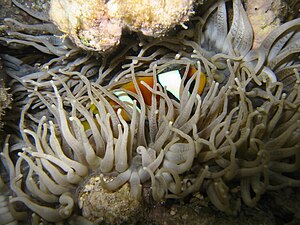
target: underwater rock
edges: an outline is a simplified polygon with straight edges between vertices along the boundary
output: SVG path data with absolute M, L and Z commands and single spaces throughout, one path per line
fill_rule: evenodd
M 113 17 L 120 17 L 125 25 L 130 29 L 134 31 L 141 31 L 144 35 L 157 37 L 162 36 L 177 25 L 182 24 L 188 20 L 190 15 L 193 14 L 193 6 L 194 0 L 155 0 L 151 1 L 147 0 L 128 0 L 124 1 L 116 0 L 112 0 L 107 3 L 111 6 Z
M 281 25 L 281 18 L 287 13 L 283 11 L 285 7 L 286 7 L 284 1 L 280 0 L 270 0 L 266 1 L 252 0 L 248 0 L 246 5 L 248 17 L 250 21 L 253 28 L 254 34 L 253 49 L 258 48 L 261 43 L 267 36 L 273 30 Z
M 88 181 L 82 188 L 79 192 L 78 200 L 79 206 L 82 210 L 83 216 L 91 221 L 104 222 L 107 224 L 121 224 L 136 217 L 140 212 L 141 206 L 141 202 L 131 196 L 130 192 L 130 188 L 128 183 L 123 186 L 115 192 L 111 192 L 104 189 L 101 185 L 100 176 L 92 176 Z M 103 179 L 109 179 L 107 176 Z
M 157 37 L 165 35 L 171 29 L 178 25 L 188 21 L 190 15 L 193 14 L 193 6 L 194 0 L 157 0 L 153 1 L 143 0 L 128 0 L 124 1 L 114 0 L 109 1 L 99 0 L 86 1 L 82 0 L 52 0 L 50 5 L 49 16 L 52 21 L 57 25 L 59 29 L 68 35 L 78 47 L 89 50 L 104 52 L 110 50 L 119 44 L 123 29 L 128 28 L 133 31 L 141 31 L 144 35 Z
M 8 108 L 10 108 L 11 100 L 12 102 L 11 95 L 7 92 L 8 88 L 6 88 L 4 82 L 2 78 L 5 78 L 4 73 L 2 69 L 2 64 L 0 60 L 0 62 L 0 96 L 0 129 L 2 129 L 3 125 L 2 117 L 5 113 L 5 110 Z
M 50 5 L 49 16 L 52 21 L 58 26 L 58 28 L 69 36 L 77 46 L 86 50 L 102 51 L 106 51 L 117 45 L 118 45 L 122 32 L 122 27 L 120 19 L 112 18 L 109 14 L 109 10 L 104 0 L 94 0 L 90 1 L 78 0 L 74 1 L 66 0 L 52 0 Z

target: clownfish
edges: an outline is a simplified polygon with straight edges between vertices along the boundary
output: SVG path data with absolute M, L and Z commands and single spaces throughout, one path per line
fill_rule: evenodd
M 167 92 L 178 100 L 180 100 L 180 87 L 182 80 L 183 75 L 186 69 L 184 68 L 178 70 L 174 70 L 158 74 L 157 79 L 158 82 L 162 87 L 166 87 Z M 151 106 L 152 102 L 152 92 L 145 87 L 142 83 L 142 81 L 147 84 L 152 88 L 154 84 L 154 80 L 153 76 L 145 76 L 143 77 L 137 77 L 136 80 L 143 97 L 143 99 L 146 105 Z M 197 92 L 200 96 L 205 88 L 206 82 L 206 76 L 202 71 L 200 74 L 200 81 Z M 118 87 L 119 88 L 127 90 L 137 94 L 133 81 L 124 84 Z M 124 92 L 118 91 L 113 93 L 122 101 L 128 101 L 132 103 L 133 100 L 129 100 L 132 99 Z M 194 66 L 190 66 L 187 75 L 187 80 L 192 77 L 197 70 Z
M 167 92 L 172 96 L 179 101 L 180 99 L 180 87 L 185 69 L 184 68 L 177 70 L 173 70 L 166 72 L 161 73 L 157 75 L 157 81 L 161 86 L 166 88 Z M 152 102 L 152 92 L 145 87 L 142 83 L 143 82 L 147 84 L 152 88 L 154 84 L 154 80 L 153 76 L 145 76 L 141 77 L 137 77 L 136 80 L 139 88 L 142 94 L 144 102 L 147 106 L 151 106 Z M 126 93 L 122 91 L 113 91 L 114 95 L 118 97 L 118 99 L 124 102 L 128 102 L 129 104 L 133 104 L 133 99 Z M 133 92 L 133 93 L 137 94 L 137 90 L 135 88 L 133 81 L 130 81 L 117 87 L 118 89 L 122 89 Z M 197 92 L 200 96 L 202 94 L 206 84 L 206 76 L 202 71 L 200 74 L 200 81 Z M 187 73 L 187 77 L 186 81 L 192 77 L 197 70 L 194 66 L 191 65 Z M 126 122 L 131 120 L 123 109 L 121 114 Z M 91 104 L 90 109 L 94 115 L 98 113 L 98 111 L 95 105 Z M 110 104 L 114 107 L 116 111 L 120 108 L 116 102 L 109 100 Z M 89 128 L 87 121 L 81 121 L 85 129 Z

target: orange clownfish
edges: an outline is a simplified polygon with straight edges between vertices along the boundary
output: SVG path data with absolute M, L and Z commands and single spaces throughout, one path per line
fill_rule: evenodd
M 157 79 L 158 83 L 163 87 L 165 87 L 169 94 L 170 94 L 178 100 L 180 99 L 180 86 L 184 72 L 185 72 L 185 68 L 178 70 L 174 70 L 158 74 Z M 154 81 L 153 76 L 146 76 L 142 77 L 137 77 L 136 80 L 139 88 L 143 96 L 144 101 L 146 105 L 151 106 L 152 102 L 152 92 L 145 87 L 141 82 L 142 81 L 149 85 L 151 87 L 153 87 Z M 201 72 L 200 75 L 200 83 L 198 87 L 198 94 L 201 95 L 203 91 L 206 84 L 206 78 L 205 74 Z M 118 87 L 130 91 L 137 94 L 137 92 L 132 81 L 124 84 Z M 121 101 L 130 101 L 130 97 L 124 93 L 120 91 L 114 93 L 116 94 Z M 194 66 L 190 66 L 187 75 L 187 80 L 192 77 L 197 70 Z
M 183 75 L 185 71 L 185 68 L 178 70 L 174 70 L 158 74 L 157 79 L 158 83 L 163 87 L 165 87 L 169 94 L 176 98 L 178 101 L 180 98 L 180 93 L 179 93 Z M 152 92 L 145 87 L 141 82 L 143 81 L 151 87 L 153 87 L 154 83 L 153 76 L 145 76 L 141 77 L 137 77 L 136 80 L 143 97 L 143 99 L 146 105 L 151 106 L 152 102 Z M 114 93 L 121 101 L 126 102 L 133 104 L 133 99 L 124 92 L 122 91 L 115 91 Z M 200 75 L 200 82 L 198 88 L 198 94 L 201 95 L 205 87 L 206 83 L 206 75 L 201 72 Z M 127 90 L 137 94 L 133 81 L 125 83 L 117 87 L 119 88 Z M 187 75 L 186 81 L 194 75 L 197 70 L 194 66 L 190 66 Z M 94 115 L 98 113 L 97 109 L 95 105 L 91 104 L 90 109 Z M 126 121 L 130 121 L 130 119 L 124 110 L 122 110 L 122 116 Z M 119 107 L 115 101 L 109 100 L 110 104 L 117 110 L 120 106 Z M 87 121 L 83 121 L 83 124 L 86 130 L 89 128 Z

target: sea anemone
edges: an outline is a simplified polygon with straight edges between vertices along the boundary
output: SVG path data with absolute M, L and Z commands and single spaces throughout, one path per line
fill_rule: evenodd
M 84 204 L 86 185 L 91 185 L 90 179 L 96 180 L 98 186 L 112 193 L 129 184 L 131 198 L 143 201 L 143 187 L 150 185 L 153 199 L 157 201 L 168 199 L 181 199 L 195 192 L 205 193 L 216 208 L 229 214 L 235 214 L 240 210 L 241 202 L 253 208 L 265 191 L 300 186 L 300 181 L 295 175 L 300 165 L 300 120 L 299 105 L 300 97 L 299 56 L 300 18 L 289 22 L 276 29 L 264 40 L 259 48 L 252 51 L 253 33 L 246 14 L 240 1 L 234 0 L 231 5 L 221 0 L 213 4 L 202 17 L 196 17 L 188 24 L 189 29 L 180 31 L 177 35 L 128 45 L 118 54 L 104 56 L 100 59 L 94 55 L 69 48 L 67 53 L 53 58 L 40 66 L 32 67 L 9 55 L 2 55 L 6 66 L 6 72 L 13 78 L 11 82 L 16 105 L 21 109 L 17 134 L 7 137 L 1 156 L 2 162 L 7 174 L 2 183 L 3 190 L 7 184 L 12 190 L 2 191 L 4 214 L 9 222 L 19 218 L 15 210 L 19 201 L 32 211 L 32 221 L 41 216 L 43 221 L 58 222 L 65 220 L 83 219 L 75 209 L 77 207 L 85 211 L 88 204 Z M 183 70 L 178 99 L 171 94 L 167 86 L 163 86 L 157 78 L 162 72 Z M 9 35 L 1 40 L 20 43 L 22 32 L 15 36 Z M 31 40 L 22 43 L 36 47 L 37 37 L 31 34 Z M 146 104 L 143 93 L 146 89 L 151 95 L 151 104 Z M 133 101 L 123 101 L 117 93 L 121 92 Z M 153 77 L 151 85 L 140 78 Z M 199 86 L 205 81 L 204 91 L 199 95 Z M 43 43 L 43 52 L 54 48 Z M 233 9 L 233 17 L 229 21 L 228 8 Z M 192 66 L 196 72 L 191 76 L 187 76 Z M 207 79 L 201 81 L 202 72 Z M 129 83 L 134 89 L 127 89 Z M 88 218 L 95 221 L 100 218 Z

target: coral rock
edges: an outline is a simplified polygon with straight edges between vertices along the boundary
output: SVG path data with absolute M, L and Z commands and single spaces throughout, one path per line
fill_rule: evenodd
M 122 33 L 121 21 L 115 18 L 109 18 L 108 11 L 104 0 L 93 0 L 89 1 L 79 0 L 74 1 L 68 0 L 52 0 L 49 12 L 50 19 L 58 26 L 60 30 L 70 36 L 77 46 L 87 50 L 106 51 L 118 44 Z
M 188 21 L 189 17 L 193 12 L 193 6 L 194 0 L 156 0 L 152 1 L 144 0 L 125 0 L 127 1 L 113 0 L 109 1 L 101 0 L 83 1 L 85 0 L 52 0 L 49 12 L 50 19 L 57 25 L 59 29 L 68 35 L 78 47 L 88 50 L 104 52 L 112 49 L 119 44 L 123 28 L 127 27 L 131 30 L 136 31 L 140 31 L 145 35 L 157 37 L 165 35 L 171 29 L 178 25 Z
M 137 31 L 141 31 L 145 35 L 152 36 L 156 37 L 164 35 L 168 30 L 172 28 L 176 25 L 186 22 L 189 18 L 189 17 L 193 12 L 193 6 L 194 0 L 155 0 L 151 1 L 147 0 L 131 0 L 123 1 L 117 0 L 113 0 L 108 3 L 110 6 L 114 5 L 112 13 L 115 17 L 122 17 L 125 24 L 127 26 L 132 30 Z
M 126 221 L 131 220 L 140 212 L 141 203 L 130 195 L 130 188 L 128 183 L 123 186 L 115 192 L 111 192 L 103 189 L 100 183 L 100 176 L 92 176 L 79 192 L 79 207 L 82 208 L 82 212 L 83 216 L 87 218 L 91 221 L 96 221 L 98 222 L 103 221 L 107 224 L 121 224 Z

